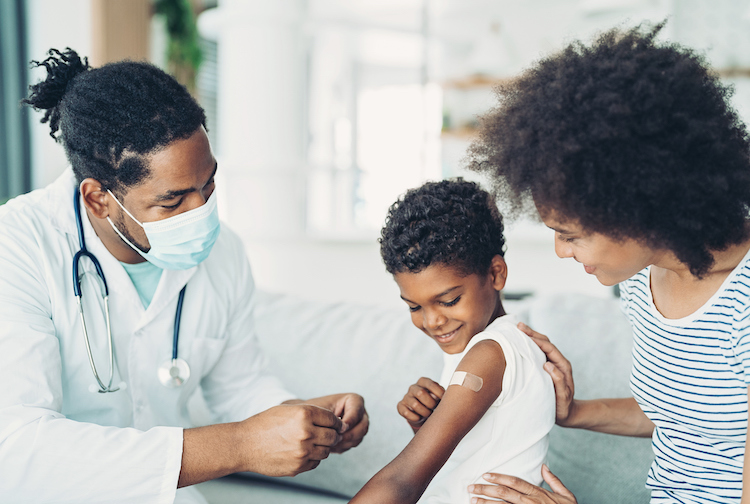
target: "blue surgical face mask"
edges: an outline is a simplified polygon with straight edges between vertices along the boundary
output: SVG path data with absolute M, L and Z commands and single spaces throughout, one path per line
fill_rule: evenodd
M 130 242 L 107 216 L 108 221 L 117 234 L 132 248 L 152 264 L 163 269 L 182 270 L 196 266 L 207 258 L 219 234 L 220 230 L 215 190 L 210 196 L 204 205 L 189 211 L 161 220 L 141 223 L 126 209 L 108 189 L 109 193 L 128 216 L 143 228 L 151 248 L 148 252 L 144 252 Z

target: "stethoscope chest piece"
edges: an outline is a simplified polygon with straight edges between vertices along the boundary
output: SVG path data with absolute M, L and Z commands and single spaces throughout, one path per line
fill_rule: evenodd
M 162 385 L 168 388 L 176 388 L 184 384 L 190 378 L 190 369 L 186 361 L 180 358 L 176 358 L 174 359 L 170 359 L 162 363 L 158 369 L 158 378 Z

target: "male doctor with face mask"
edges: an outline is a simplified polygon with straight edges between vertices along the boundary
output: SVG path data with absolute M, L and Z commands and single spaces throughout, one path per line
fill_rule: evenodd
M 206 502 L 194 488 L 176 489 L 241 470 L 270 475 L 291 475 L 314 468 L 331 452 L 340 452 L 360 443 L 369 423 L 362 398 L 355 394 L 339 394 L 302 401 L 293 397 L 267 370 L 255 336 L 252 310 L 254 283 L 240 239 L 218 221 L 214 178 L 218 168 L 206 134 L 204 112 L 186 90 L 164 72 L 146 63 L 120 62 L 93 69 L 73 51 L 50 51 L 50 57 L 41 63 L 48 71 L 47 79 L 33 86 L 27 104 L 44 111 L 53 136 L 64 146 L 71 168 L 49 187 L 18 197 L 0 208 L 0 502 L 141 503 Z M 216 424 L 192 429 L 186 403 L 199 384 Z M 108 286 L 108 306 L 104 300 L 93 255 Z M 82 316 L 73 290 L 80 281 Z

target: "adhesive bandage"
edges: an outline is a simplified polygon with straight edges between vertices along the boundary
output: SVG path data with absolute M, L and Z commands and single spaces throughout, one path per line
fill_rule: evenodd
M 480 391 L 483 385 L 483 380 L 481 377 L 462 371 L 456 371 L 452 376 L 448 386 L 453 385 L 457 385 L 462 386 L 476 392 Z

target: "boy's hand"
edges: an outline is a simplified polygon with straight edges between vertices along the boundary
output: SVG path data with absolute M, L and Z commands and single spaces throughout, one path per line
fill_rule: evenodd
M 397 406 L 398 413 L 405 418 L 415 433 L 416 433 L 437 406 L 444 394 L 444 390 L 442 386 L 428 378 L 422 376 L 417 383 L 410 386 L 407 393 Z

